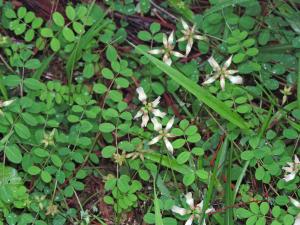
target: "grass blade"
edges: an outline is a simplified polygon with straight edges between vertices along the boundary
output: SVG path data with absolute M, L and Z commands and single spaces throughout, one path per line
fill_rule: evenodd
M 4 100 L 8 100 L 8 93 L 6 88 L 3 83 L 3 75 L 0 75 L 0 91 L 4 99 Z
M 53 54 L 48 57 L 44 59 L 43 60 L 41 65 L 34 73 L 32 77 L 33 78 L 39 80 L 46 69 L 47 69 L 55 54 Z
M 230 225 L 234 224 L 233 215 L 233 208 L 229 206 L 233 205 L 232 191 L 231 187 L 232 173 L 231 168 L 232 170 L 232 149 L 230 148 L 228 148 L 227 155 L 228 160 L 227 173 L 227 177 L 225 191 L 225 205 L 227 208 L 226 213 L 225 211 L 224 224 L 226 225 Z
M 204 198 L 204 202 L 201 215 L 200 222 L 199 224 L 202 225 L 204 221 L 206 216 L 205 212 L 208 208 L 210 203 L 213 196 L 213 193 L 215 189 L 215 184 L 216 184 L 218 169 L 219 171 L 220 161 L 221 156 L 225 150 L 226 151 L 227 151 L 228 145 L 228 138 L 226 137 L 222 145 L 221 149 L 218 154 L 215 163 L 212 174 L 211 175 L 209 179 L 208 188 Z
M 194 173 L 193 172 L 193 171 L 189 166 L 180 164 L 175 160 L 168 157 L 169 156 L 162 155 L 158 153 L 152 152 L 148 152 L 150 153 L 145 153 L 144 156 L 145 158 L 154 162 L 159 163 L 163 166 L 169 168 L 182 174 Z
M 247 2 L 251 2 L 253 0 L 228 0 L 226 1 L 226 0 L 219 3 L 214 6 L 213 6 L 203 14 L 205 15 L 203 16 L 207 16 L 214 13 L 227 7 L 232 6 L 236 4 L 239 4 Z
M 275 116 L 272 117 L 273 111 L 273 105 L 272 105 L 269 110 L 267 117 L 260 131 L 258 136 L 258 140 L 257 143 L 259 144 L 261 139 L 263 136 L 265 132 L 269 126 L 269 125 L 275 118 Z M 246 161 L 243 167 L 242 171 L 237 180 L 235 187 L 233 196 L 233 200 L 232 202 L 234 203 L 240 186 L 245 175 L 250 162 L 250 160 Z
M 152 56 L 139 47 L 135 45 L 135 49 L 140 53 L 146 56 L 151 62 L 175 81 L 196 97 L 205 104 L 216 112 L 222 117 L 226 119 L 241 128 L 245 130 L 249 129 L 247 124 L 237 113 L 233 111 L 226 105 L 214 96 L 208 92 L 205 88 L 203 88 L 188 78 L 176 69 L 167 65 L 163 62 Z

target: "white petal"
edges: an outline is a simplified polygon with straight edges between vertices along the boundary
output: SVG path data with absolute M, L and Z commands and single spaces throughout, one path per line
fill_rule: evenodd
M 212 76 L 202 83 L 204 85 L 210 84 L 214 82 L 219 76 L 219 74 L 216 74 Z
M 290 173 L 294 171 L 294 168 L 290 166 L 291 167 L 283 167 L 282 169 L 287 172 Z
M 14 102 L 16 100 L 6 100 L 8 101 L 5 101 L 1 104 L 5 107 L 8 106 Z
M 152 145 L 158 142 L 158 141 L 163 137 L 160 135 L 156 137 L 151 140 L 148 144 L 148 145 Z
M 294 225 L 300 225 L 300 214 L 298 214 L 295 219 Z
M 189 54 L 192 48 L 193 44 L 193 40 L 191 37 L 188 41 L 187 45 L 186 46 L 186 56 Z
M 160 102 L 161 97 L 160 96 L 156 98 L 152 103 L 152 107 L 155 107 L 153 108 L 157 107 Z
M 225 62 L 223 66 L 223 68 L 227 69 L 231 64 L 232 60 L 232 56 L 230 56 Z
M 144 103 L 146 101 L 147 97 L 147 95 L 145 93 L 143 88 L 142 87 L 138 87 L 136 90 L 137 94 L 138 92 L 138 97 L 140 101 Z
M 284 176 L 283 181 L 284 179 L 287 183 L 288 182 L 294 179 L 296 175 L 296 173 L 294 172 L 292 173 L 291 173 L 287 175 Z
M 207 214 L 208 214 L 215 211 L 215 209 L 213 208 L 209 208 L 204 212 Z
M 184 29 L 184 30 L 188 30 L 189 28 L 188 24 L 182 19 L 181 18 L 182 25 Z
M 226 74 L 228 75 L 232 75 L 239 72 L 237 71 L 239 70 L 226 70 Z
M 220 69 L 221 69 L 219 65 L 213 57 L 210 57 L 208 60 L 209 64 L 210 64 L 214 71 L 220 71 Z
M 199 210 L 202 211 L 202 206 L 203 208 L 204 201 L 202 200 L 198 205 L 197 203 L 197 208 L 201 209 Z
M 163 44 L 166 48 L 168 46 L 168 42 L 166 34 L 163 34 Z
M 228 75 L 227 77 L 230 81 L 231 83 L 236 84 L 242 84 L 243 82 L 243 78 L 240 76 L 234 76 Z
M 162 60 L 169 66 L 171 66 L 172 62 L 171 58 L 166 58 L 168 59 Z
M 225 78 L 222 76 L 221 75 L 220 81 L 220 85 L 222 90 L 224 91 L 225 89 Z
M 151 119 L 152 122 L 154 126 L 154 130 L 157 131 L 163 130 L 162 129 L 162 124 L 158 122 L 157 117 L 156 119 L 155 117 Z
M 299 164 L 300 162 L 298 157 L 297 156 L 296 154 L 294 157 L 294 162 L 297 164 Z
M 185 225 L 192 225 L 194 219 L 194 215 L 191 215 L 187 221 L 186 221 Z
M 143 111 L 141 110 L 139 110 L 134 117 L 134 119 L 136 119 L 142 116 L 143 115 Z
M 168 38 L 168 44 L 171 45 L 173 44 L 174 40 L 174 32 L 173 30 Z
M 166 134 L 172 127 L 174 122 L 175 116 L 173 116 L 168 122 L 166 126 L 165 130 Z
M 149 120 L 149 116 L 148 113 L 144 113 L 144 115 L 142 117 L 142 122 L 141 127 L 146 127 Z
M 172 210 L 172 212 L 176 213 L 182 216 L 187 214 L 187 210 L 183 208 L 177 206 L 173 206 L 171 210 Z
M 295 207 L 300 208 L 300 202 L 295 199 L 291 197 L 289 197 L 291 202 Z
M 173 154 L 173 147 L 169 140 L 165 137 L 164 138 L 164 142 L 168 151 L 172 154 Z
M 186 36 L 184 36 L 180 38 L 176 41 L 180 42 L 185 41 L 187 39 Z
M 198 35 L 194 35 L 194 39 L 201 40 L 206 40 L 208 39 L 204 36 Z
M 151 54 L 161 54 L 165 52 L 163 49 L 151 49 L 153 50 L 149 50 L 148 53 Z
M 166 113 L 164 112 L 162 112 L 158 109 L 153 109 L 152 112 L 156 117 L 161 117 L 162 118 L 166 116 Z
M 176 51 L 172 51 L 171 54 L 179 58 L 182 58 L 186 56 L 181 53 Z
M 186 201 L 186 203 L 191 207 L 189 208 L 194 209 L 194 200 L 192 196 L 192 194 L 193 193 L 189 192 L 185 195 Z

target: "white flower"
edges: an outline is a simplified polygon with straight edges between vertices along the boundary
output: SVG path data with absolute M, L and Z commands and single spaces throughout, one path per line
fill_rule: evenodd
M 172 63 L 171 56 L 173 55 L 179 58 L 185 57 L 184 56 L 184 55 L 178 52 L 173 50 L 175 46 L 174 44 L 173 46 L 174 38 L 174 32 L 173 30 L 167 40 L 167 38 L 165 34 L 163 36 L 163 42 L 164 48 L 162 49 L 155 49 L 148 51 L 148 53 L 153 54 L 164 54 L 163 56 L 163 60 L 167 65 L 171 65 Z
M 134 118 L 135 119 L 142 117 L 142 122 L 141 127 L 146 127 L 149 120 L 149 113 L 151 113 L 155 116 L 163 118 L 166 114 L 167 113 L 162 112 L 158 109 L 156 108 L 158 105 L 160 101 L 160 96 L 156 98 L 153 102 L 147 102 L 147 96 L 145 93 L 143 88 L 141 87 L 140 87 L 136 89 L 138 96 L 139 99 L 144 105 L 137 113 Z
M 299 159 L 296 154 L 294 157 L 294 162 L 288 162 L 288 167 L 283 167 L 282 169 L 286 172 L 285 175 L 283 179 L 287 182 L 288 182 L 294 179 L 299 170 L 300 163 Z
M 187 209 L 176 206 L 173 206 L 171 210 L 175 213 L 177 213 L 182 216 L 186 215 L 190 215 L 189 219 L 186 221 L 185 225 L 191 225 L 196 216 L 196 218 L 200 218 L 200 214 L 202 213 L 203 203 L 204 203 L 203 200 L 198 204 L 195 207 L 194 202 L 194 200 L 191 192 L 190 192 L 185 195 L 186 201 L 186 202 L 189 206 L 191 208 L 187 210 Z M 210 208 L 205 211 L 205 214 L 207 214 L 214 211 L 214 208 Z M 203 225 L 205 225 L 206 224 L 204 220 Z
M 292 204 L 299 209 L 300 209 L 300 202 L 295 199 L 291 197 L 289 197 Z M 295 225 L 300 225 L 300 214 L 299 212 L 295 219 L 294 224 Z
M 195 28 L 197 27 L 194 25 L 190 28 L 187 23 L 183 20 L 181 20 L 183 28 L 184 29 L 180 31 L 182 32 L 184 36 L 179 39 L 178 42 L 185 41 L 187 41 L 186 50 L 186 57 L 190 52 L 191 50 L 193 45 L 194 39 L 201 40 L 207 40 L 207 38 L 198 34 L 196 34 Z
M 283 95 L 282 101 L 282 105 L 285 105 L 283 104 L 287 101 L 287 97 L 292 94 L 291 89 L 292 89 L 291 85 L 290 87 L 286 86 L 285 85 L 283 90 L 280 90 L 280 91 Z
M 210 57 L 208 60 L 209 64 L 210 64 L 214 71 L 213 75 L 201 84 L 205 84 L 204 85 L 213 83 L 216 79 L 220 78 L 220 84 L 223 91 L 225 88 L 225 78 L 229 79 L 231 83 L 236 84 L 242 84 L 243 82 L 243 80 L 241 76 L 231 76 L 234 74 L 238 72 L 238 70 L 227 70 L 229 67 L 232 61 L 232 56 L 230 56 L 226 61 L 222 67 L 219 65 L 213 57 Z
M 3 101 L 0 100 L 0 115 L 3 115 L 3 111 L 1 109 L 4 107 L 6 107 L 12 104 L 15 100 L 11 100 Z
M 162 124 L 158 122 L 156 118 L 155 117 L 151 119 L 152 122 L 154 126 L 154 130 L 158 132 L 160 134 L 153 139 L 147 144 L 152 145 L 156 143 L 160 140 L 163 139 L 165 144 L 168 151 L 173 154 L 173 147 L 168 138 L 176 136 L 170 133 L 169 132 L 173 125 L 174 121 L 174 115 L 168 122 L 164 130 L 162 127 Z

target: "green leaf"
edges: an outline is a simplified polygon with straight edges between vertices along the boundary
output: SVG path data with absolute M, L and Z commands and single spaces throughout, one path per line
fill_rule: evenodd
M 187 151 L 183 151 L 185 152 L 181 152 L 177 157 L 177 159 L 176 159 L 179 164 L 183 164 L 189 160 L 191 153 Z
M 16 145 L 10 145 L 5 148 L 5 154 L 9 161 L 10 161 L 17 164 L 21 163 L 22 159 L 22 154 L 18 146 Z
M 24 124 L 20 123 L 16 123 L 14 127 L 14 129 L 18 136 L 24 139 L 29 139 L 31 136 L 29 129 Z
M 167 65 L 163 62 L 150 55 L 139 47 L 135 46 L 136 50 L 144 55 L 155 65 L 162 71 L 168 75 L 175 81 L 198 98 L 198 100 L 203 102 L 223 117 L 239 127 L 243 129 L 249 129 L 247 124 L 238 114 L 231 110 L 228 106 L 212 95 L 204 88 L 203 88 L 198 85 L 193 81 L 189 79 L 180 72 L 174 68 Z
M 193 173 L 188 173 L 190 174 L 185 174 L 183 178 L 183 183 L 185 186 L 189 186 L 189 185 L 193 184 L 193 183 L 195 180 L 195 174 Z
M 20 7 L 17 12 L 17 14 L 20 19 L 24 18 L 27 12 L 27 9 L 24 7 Z
M 55 37 L 51 39 L 50 46 L 53 51 L 56 52 L 60 49 L 61 45 L 60 47 L 60 41 L 56 38 Z
M 39 90 L 44 88 L 44 84 L 37 80 L 33 78 L 28 78 L 24 80 L 24 85 L 28 88 L 34 90 Z
M 71 21 L 75 19 L 76 15 L 76 13 L 73 7 L 69 5 L 66 7 L 66 14 L 69 20 L 70 18 Z
M 53 33 L 53 31 L 51 29 L 47 28 L 42 28 L 40 32 L 42 37 L 49 38 L 54 36 Z
M 106 57 L 110 62 L 117 61 L 117 53 L 116 49 L 111 45 L 108 45 L 107 49 L 106 50 Z
M 241 219 L 243 219 L 248 218 L 254 214 L 248 210 L 247 210 L 243 208 L 238 208 L 236 211 L 237 217 Z
M 40 173 L 41 171 L 42 170 L 38 167 L 36 166 L 32 166 L 28 168 L 28 173 L 31 175 L 36 175 Z
M 69 28 L 68 27 L 64 27 L 62 31 L 63 37 L 69 42 L 73 42 L 75 40 L 75 36 L 73 31 Z
M 62 13 L 56 12 L 55 11 L 52 15 L 53 20 L 56 25 L 60 27 L 63 27 L 65 24 L 64 17 L 60 14 Z
M 115 126 L 113 124 L 109 123 L 103 123 L 99 125 L 99 130 L 104 133 L 109 133 L 115 130 Z
M 41 179 L 46 183 L 50 183 L 52 179 L 52 178 L 49 172 L 45 171 L 42 171 L 41 174 Z
M 41 64 L 39 60 L 37 59 L 32 59 L 28 60 L 25 64 L 25 68 L 30 69 L 35 69 L 39 68 Z

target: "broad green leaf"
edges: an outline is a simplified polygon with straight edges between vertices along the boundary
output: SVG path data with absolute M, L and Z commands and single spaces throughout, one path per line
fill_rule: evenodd
M 16 123 L 14 127 L 14 129 L 18 136 L 24 139 L 29 139 L 31 135 L 29 130 L 28 127 L 21 123 Z
M 9 161 L 10 161 L 17 164 L 21 163 L 22 159 L 22 154 L 18 146 L 16 145 L 10 145 L 5 148 L 5 154 Z

